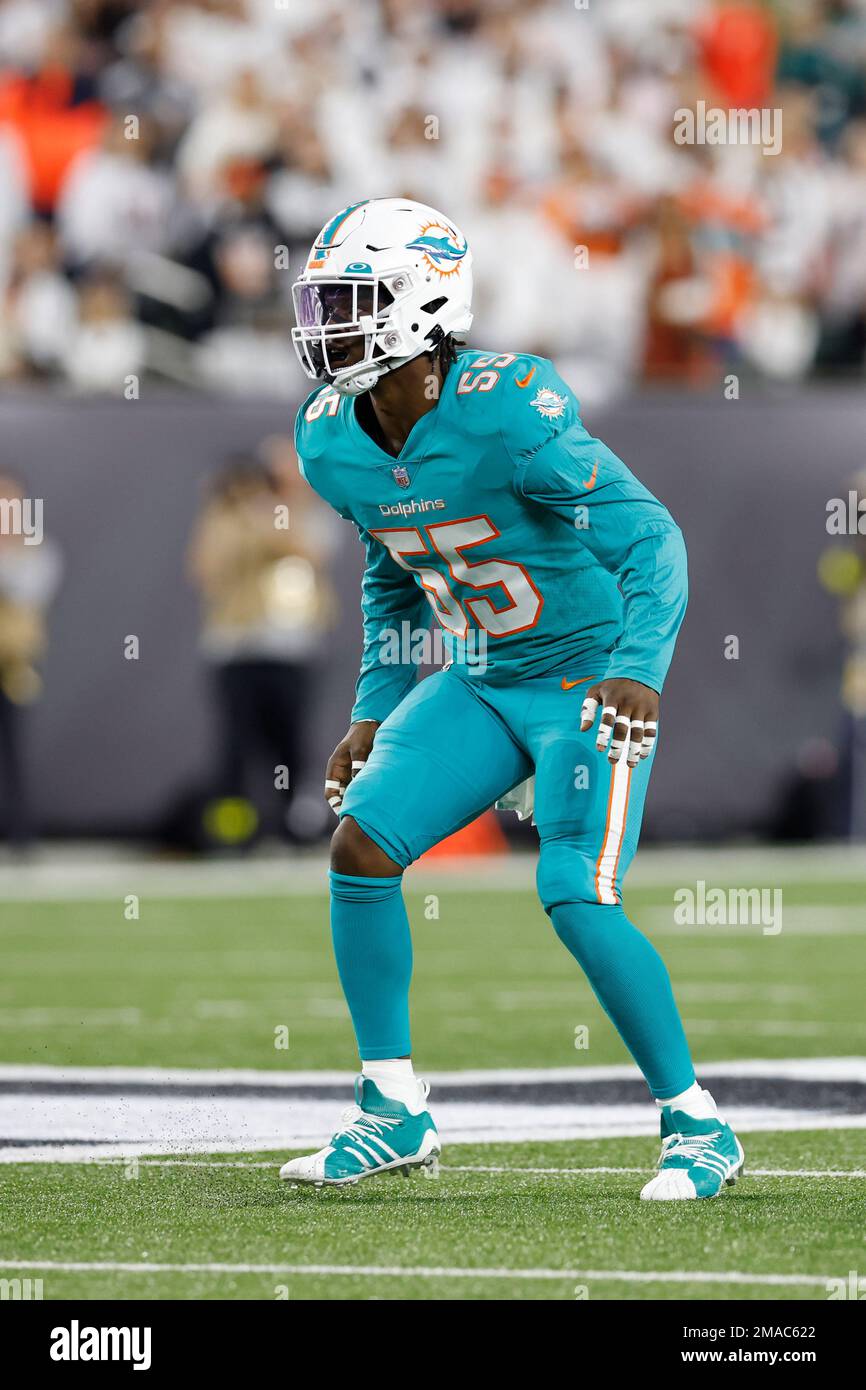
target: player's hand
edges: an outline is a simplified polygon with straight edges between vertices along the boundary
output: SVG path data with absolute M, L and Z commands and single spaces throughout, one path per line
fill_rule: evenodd
M 589 689 L 582 705 L 580 732 L 587 732 L 593 727 L 599 707 L 602 712 L 595 745 L 600 752 L 608 748 L 608 760 L 613 763 L 619 762 L 625 748 L 627 765 L 634 767 L 641 758 L 646 758 L 652 750 L 657 730 L 659 707 L 659 694 L 651 688 L 634 680 L 618 678 L 603 681 Z
M 327 764 L 324 791 L 325 798 L 334 813 L 338 815 L 346 788 L 351 780 L 363 767 L 371 751 L 379 723 L 371 719 L 352 723 L 347 733 L 334 750 Z

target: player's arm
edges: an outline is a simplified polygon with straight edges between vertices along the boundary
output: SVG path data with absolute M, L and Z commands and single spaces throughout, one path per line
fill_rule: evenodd
M 660 694 L 687 603 L 687 558 L 682 534 L 667 509 L 635 477 L 615 454 L 586 431 L 573 406 L 558 432 L 553 432 L 523 461 L 518 471 L 518 485 L 525 496 L 560 513 L 574 528 L 575 536 L 618 581 L 624 600 L 624 624 L 602 680 L 586 692 L 581 729 L 587 731 L 602 708 L 597 744 L 615 762 L 627 743 L 627 759 L 632 765 L 650 752 L 657 727 Z
M 408 623 L 410 633 L 429 624 L 432 616 L 425 595 L 410 572 L 400 567 L 387 549 L 357 522 L 340 487 L 336 470 L 328 466 L 329 440 L 327 423 L 335 417 L 330 405 L 337 400 L 330 388 L 317 388 L 299 410 L 295 427 L 295 443 L 301 475 L 314 491 L 345 519 L 355 522 L 365 549 L 365 564 L 362 586 L 363 652 L 349 728 L 327 762 L 324 796 L 336 813 L 346 787 L 368 758 L 379 725 L 402 700 L 416 680 L 417 668 L 408 658 L 411 645 L 402 641 L 403 623 Z
M 325 796 L 334 811 L 338 811 L 346 787 L 367 760 L 379 725 L 403 699 L 415 683 L 417 668 L 409 658 L 412 643 L 403 641 L 404 630 L 412 637 L 418 629 L 429 626 L 431 614 L 425 595 L 411 574 L 399 567 L 384 545 L 359 528 L 365 551 L 365 567 L 362 585 L 363 651 L 349 729 L 332 754 L 326 770 Z
M 395 707 L 415 681 L 416 667 L 388 660 L 396 644 L 387 644 L 383 635 L 395 631 L 400 637 L 402 622 L 408 620 L 410 627 L 429 624 L 430 614 L 424 595 L 411 574 L 398 566 L 387 550 L 355 521 L 332 468 L 327 467 L 328 435 L 322 432 L 332 415 L 328 409 L 329 388 L 318 388 L 301 407 L 295 423 L 295 444 L 301 476 L 339 515 L 357 525 L 365 550 L 365 568 L 362 583 L 363 652 L 349 728 L 332 753 L 326 766 L 324 796 L 334 811 L 338 812 L 345 788 L 368 758 L 379 725 Z M 397 642 L 397 652 L 405 652 L 405 644 Z

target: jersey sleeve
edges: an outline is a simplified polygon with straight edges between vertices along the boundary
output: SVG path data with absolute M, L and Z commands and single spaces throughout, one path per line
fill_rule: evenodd
M 622 633 L 612 652 L 604 678 L 630 678 L 661 692 L 687 603 L 687 560 L 683 536 L 667 509 L 635 477 L 619 458 L 584 428 L 574 395 L 547 363 L 538 373 L 537 394 L 518 399 L 509 391 L 509 409 L 503 422 L 503 441 L 515 464 L 515 487 L 519 495 L 554 511 L 573 528 L 576 545 L 583 545 L 604 568 L 616 577 L 625 603 Z
M 365 568 L 362 582 L 361 603 L 363 626 L 363 649 L 359 676 L 356 685 L 356 697 L 351 716 L 352 721 L 372 719 L 382 722 L 406 696 L 416 681 L 417 667 L 411 660 L 414 633 L 429 627 L 432 614 L 424 593 L 411 574 L 400 568 L 384 545 L 359 526 L 359 533 L 365 548 Z

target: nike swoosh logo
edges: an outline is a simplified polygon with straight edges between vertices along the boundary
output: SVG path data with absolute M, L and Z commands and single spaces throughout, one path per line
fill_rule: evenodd
M 591 490 L 595 485 L 597 479 L 598 469 L 598 461 L 596 460 L 590 479 L 584 485 L 586 490 Z
M 574 681 L 569 681 L 564 677 L 562 678 L 561 687 L 563 691 L 567 691 L 594 678 L 590 676 Z
M 537 369 L 534 365 L 523 379 L 515 377 L 514 379 L 517 386 L 522 389 L 528 386 Z

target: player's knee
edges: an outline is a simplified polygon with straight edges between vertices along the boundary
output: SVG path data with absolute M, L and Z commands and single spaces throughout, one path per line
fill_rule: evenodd
M 564 903 L 599 903 L 595 879 L 595 861 L 573 841 L 557 840 L 542 844 L 536 873 L 537 891 L 545 911 L 550 914 L 553 908 Z
M 343 816 L 331 840 L 331 867 L 334 872 L 359 877 L 383 878 L 397 876 L 403 871 L 366 833 L 351 816 Z

